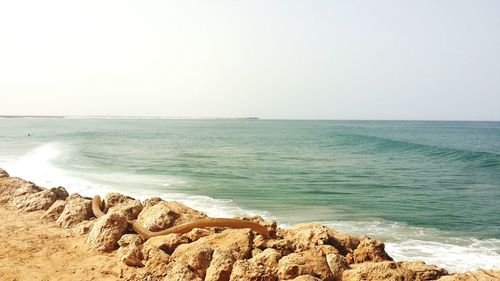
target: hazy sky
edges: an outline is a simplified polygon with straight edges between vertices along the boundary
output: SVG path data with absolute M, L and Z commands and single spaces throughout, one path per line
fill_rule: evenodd
M 332 119 L 433 119 L 500 120 L 500 1 L 417 0 L 413 1 L 181 1 L 67 1 L 0 1 L 0 115 L 119 115 L 213 117 L 257 116 L 263 118 Z

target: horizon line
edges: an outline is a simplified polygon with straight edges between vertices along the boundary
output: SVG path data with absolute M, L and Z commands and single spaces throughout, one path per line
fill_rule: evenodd
M 151 116 L 129 115 L 0 115 L 0 118 L 52 118 L 85 119 L 144 119 L 157 120 L 161 119 L 170 120 L 256 120 L 267 121 L 265 120 L 274 121 L 404 121 L 427 122 L 500 122 L 500 120 L 460 119 L 360 119 L 348 119 L 336 118 L 338 119 L 315 118 L 262 118 L 254 116 L 240 117 L 212 117 L 208 116 L 204 117 L 200 116 L 199 117 L 185 116 L 174 117 L 170 116 Z

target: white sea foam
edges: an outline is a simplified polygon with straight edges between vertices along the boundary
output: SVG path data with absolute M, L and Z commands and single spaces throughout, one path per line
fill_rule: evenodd
M 218 199 L 205 196 L 193 195 L 177 192 L 165 192 L 157 188 L 159 187 L 175 190 L 176 186 L 188 185 L 184 180 L 173 177 L 156 177 L 147 175 L 109 174 L 71 171 L 57 166 L 53 162 L 64 157 L 69 157 L 75 152 L 71 147 L 61 143 L 49 143 L 40 146 L 15 159 L 8 159 L 0 164 L 12 176 L 18 176 L 34 182 L 42 186 L 65 186 L 69 192 L 77 192 L 86 196 L 91 196 L 96 194 L 103 195 L 108 192 L 118 192 L 141 199 L 153 196 L 159 196 L 166 200 L 174 200 L 204 212 L 213 217 L 225 217 L 259 215 L 270 217 L 266 212 L 255 210 L 246 210 L 239 207 L 230 199 Z M 355 221 L 349 221 L 319 222 L 331 226 L 339 230 L 359 234 L 365 234 L 385 241 L 387 252 L 397 260 L 422 260 L 430 264 L 436 264 L 445 268 L 452 272 L 460 272 L 478 269 L 498 268 L 500 264 L 500 240 L 496 239 L 481 240 L 472 238 L 456 237 L 435 229 L 414 227 L 399 223 L 380 220 L 367 222 Z M 130 188 L 134 186 L 144 186 L 139 189 Z
M 386 246 L 386 250 L 394 259 L 399 261 L 406 260 L 422 260 L 429 264 L 435 264 L 445 268 L 452 272 L 461 272 L 473 270 L 480 268 L 487 269 L 495 269 L 499 267 L 500 263 L 500 239 L 488 239 L 482 240 L 469 237 L 457 237 L 452 234 L 435 229 L 409 226 L 401 223 L 379 220 L 377 221 L 359 221 L 355 222 L 351 221 L 323 222 L 321 223 L 329 225 L 336 229 L 347 232 L 367 235 L 384 241 Z
M 126 195 L 135 197 L 142 200 L 154 196 L 158 196 L 166 200 L 178 201 L 190 207 L 195 208 L 213 217 L 253 216 L 258 214 L 267 217 L 266 211 L 246 210 L 239 207 L 230 199 L 217 199 L 206 196 L 193 195 L 177 192 L 165 192 L 160 190 L 144 188 L 138 189 L 129 187 L 136 186 L 160 187 L 171 189 L 179 185 L 187 184 L 180 179 L 174 178 L 148 176 L 144 175 L 131 175 L 122 173 L 94 174 L 90 172 L 81 173 L 81 172 L 65 170 L 54 165 L 54 161 L 63 157 L 67 157 L 74 152 L 71 147 L 61 143 L 51 142 L 35 148 L 19 158 L 9 161 L 0 164 L 11 176 L 20 177 L 33 182 L 41 186 L 64 186 L 70 193 L 78 193 L 84 196 L 103 195 L 109 192 L 119 192 Z

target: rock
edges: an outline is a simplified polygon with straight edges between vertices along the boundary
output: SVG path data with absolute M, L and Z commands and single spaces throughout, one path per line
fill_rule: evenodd
M 330 227 L 328 231 L 330 238 L 329 244 L 333 246 L 337 249 L 338 249 L 341 254 L 342 255 L 346 256 L 353 253 L 354 251 L 358 246 L 361 240 L 360 237 L 351 234 L 339 232 L 331 228 Z
M 293 241 L 282 239 L 276 239 L 264 240 L 263 241 L 262 236 L 257 236 L 254 240 L 254 246 L 259 248 L 260 249 L 264 249 L 271 248 L 276 250 L 283 256 L 285 256 L 294 252 L 295 248 L 292 242 Z
M 321 279 L 314 277 L 310 275 L 302 275 L 300 276 L 295 278 L 291 281 L 321 281 Z
M 139 215 L 137 221 L 146 228 L 152 231 L 159 231 L 170 227 L 176 225 L 207 217 L 203 213 L 187 207 L 182 204 L 175 202 L 160 201 L 149 207 L 145 207 Z
M 251 258 L 249 261 L 256 264 L 257 265 L 262 265 L 262 266 L 276 274 L 279 261 L 282 257 L 282 255 L 277 250 L 270 248 L 268 248 Z
M 446 270 L 437 267 L 433 265 L 427 265 L 421 262 L 402 262 L 385 261 L 381 262 L 364 262 L 366 263 L 352 265 L 352 269 L 345 270 L 342 275 L 342 281 L 360 281 L 365 280 L 380 281 L 384 280 L 393 281 L 415 281 L 434 280 L 440 277 L 448 274 Z
M 81 235 L 89 233 L 92 228 L 94 223 L 95 223 L 95 220 L 84 220 L 76 225 L 74 228 L 75 233 Z
M 19 178 L 13 177 L 5 177 L 0 179 L 0 203 L 6 203 L 14 197 L 17 196 L 24 195 L 30 193 L 35 193 L 41 191 L 42 189 L 33 183 Z
M 179 245 L 188 243 L 190 242 L 188 238 L 179 234 L 174 233 L 172 234 L 165 235 L 153 237 L 147 240 L 144 244 L 144 251 L 148 251 L 151 249 L 160 249 L 168 254 L 172 254 Z
M 0 168 L 0 178 L 5 178 L 10 177 L 9 175 L 4 169 Z
M 204 278 L 207 270 L 211 262 L 212 253 L 217 250 L 224 251 L 226 255 L 232 255 L 234 260 L 248 258 L 250 255 L 253 237 L 253 232 L 248 229 L 228 229 L 222 232 L 203 237 L 196 241 L 188 244 L 183 244 L 178 246 L 170 257 L 170 261 L 169 268 L 178 267 L 179 264 L 188 266 L 193 273 L 200 278 Z M 217 275 L 216 268 L 213 268 L 213 274 Z M 214 263 L 214 267 L 217 262 L 216 260 Z M 168 276 L 172 276 L 170 272 Z
M 277 272 L 278 262 L 282 255 L 276 250 L 269 248 L 256 255 L 252 258 L 248 260 L 240 260 L 235 263 L 234 264 L 230 279 L 231 280 L 254 280 L 258 281 L 262 280 L 269 281 L 273 281 L 278 280 Z
M 89 220 L 93 216 L 91 200 L 84 198 L 77 194 L 72 194 L 66 199 L 66 203 L 64 209 L 57 219 L 56 223 L 61 226 L 67 228 L 71 227 L 85 220 Z
M 296 252 L 301 252 L 309 249 L 314 246 L 322 245 L 327 244 L 330 238 L 328 228 L 324 226 L 315 224 L 299 224 L 287 229 L 279 230 L 278 235 L 291 242 Z
M 143 207 L 141 202 L 130 197 L 117 193 L 108 193 L 104 198 L 104 206 L 105 204 L 104 213 L 115 212 L 121 212 L 125 215 L 127 219 L 131 221 L 136 219 L 141 211 Z
M 335 247 L 343 256 L 353 252 L 357 247 L 360 241 L 358 237 L 353 235 L 338 232 L 328 227 L 316 224 L 299 224 L 290 228 L 277 230 L 277 236 L 289 241 L 295 252 L 299 252 L 304 251 L 316 246 L 327 245 Z
M 45 190 L 47 189 L 34 193 L 28 193 L 21 196 L 14 197 L 9 201 L 9 205 L 10 205 L 18 209 L 22 209 L 22 210 L 30 212 L 30 211 L 47 210 L 56 200 L 56 195 L 49 190 Z
M 142 251 L 142 246 L 143 240 L 141 236 L 137 234 L 124 234 L 117 243 L 120 247 L 117 252 L 119 260 L 130 266 L 144 266 L 142 260 L 144 259 Z
M 326 260 L 331 272 L 332 272 L 333 278 L 333 279 L 337 281 L 341 281 L 343 272 L 349 268 L 349 265 L 346 259 L 342 255 L 338 254 L 327 254 L 326 256 Z
M 472 272 L 457 273 L 452 275 L 442 277 L 436 280 L 441 281 L 496 281 L 500 280 L 500 270 L 485 270 L 479 269 L 479 270 Z
M 52 205 L 45 213 L 45 214 L 41 217 L 50 221 L 56 221 L 60 215 L 63 211 L 65 207 L 66 203 L 64 200 L 56 200 Z
M 199 247 L 198 248 L 191 250 L 188 255 L 177 256 L 173 255 L 170 258 L 170 262 L 168 268 L 167 280 L 185 280 L 183 279 L 172 279 L 175 277 L 180 278 L 172 272 L 182 269 L 181 273 L 190 276 L 195 276 L 203 280 L 205 279 L 207 269 L 210 265 L 212 256 L 214 250 L 209 248 Z
M 228 250 L 233 252 L 235 259 L 245 259 L 250 257 L 251 249 L 252 248 L 253 232 L 248 229 L 228 229 L 222 232 L 203 237 L 196 241 L 188 244 L 183 244 L 177 247 L 171 256 L 171 260 L 180 260 L 184 256 L 188 256 L 195 252 L 200 248 L 205 248 L 215 250 Z
M 276 275 L 268 275 L 264 266 L 253 263 L 247 260 L 239 260 L 234 263 L 230 278 L 231 281 L 273 281 L 277 280 Z
M 122 247 L 125 247 L 131 244 L 140 245 L 144 244 L 143 243 L 143 239 L 140 235 L 136 234 L 124 234 L 120 239 L 118 242 L 118 245 Z
M 319 249 L 311 249 L 306 251 L 298 253 L 294 253 L 284 257 L 278 262 L 278 275 L 279 279 L 292 279 L 302 275 L 309 275 L 328 281 L 333 281 L 334 278 L 324 255 Z
M 213 252 L 211 261 L 206 273 L 205 281 L 229 281 L 235 259 L 231 251 L 225 250 L 220 250 L 218 249 Z
M 144 209 L 150 208 L 158 203 L 164 201 L 161 198 L 157 197 L 153 197 L 146 199 L 143 203 Z
M 253 216 L 251 217 L 235 217 L 235 219 L 239 219 L 248 221 L 262 225 L 266 227 L 271 237 L 276 237 L 277 228 L 277 224 L 276 221 L 272 220 L 265 220 L 260 216 Z
M 186 264 L 177 263 L 173 265 L 166 271 L 168 272 L 164 280 L 173 281 L 203 281 L 203 278 L 199 277 L 195 272 L 193 268 Z
M 167 275 L 170 256 L 161 250 L 159 249 L 151 249 L 147 252 L 147 256 L 143 252 L 143 256 L 146 261 L 145 264 L 145 268 L 148 276 L 152 277 L 154 281 Z
M 374 262 L 387 261 L 392 261 L 392 258 L 387 254 L 385 250 L 385 245 L 381 241 L 369 239 L 370 238 L 364 238 L 360 243 L 354 252 L 354 260 L 356 263 L 360 263 L 368 261 Z
M 194 228 L 189 232 L 182 235 L 186 237 L 192 242 L 196 241 L 201 238 L 212 234 L 215 234 L 216 232 L 215 228 L 211 228 L 207 229 L 203 228 Z
M 67 191 L 64 187 L 60 186 L 59 187 L 51 188 L 50 191 L 54 193 L 56 196 L 57 200 L 65 200 L 69 195 Z
M 86 242 L 89 248 L 101 251 L 111 251 L 115 249 L 118 245 L 117 243 L 120 239 L 127 227 L 128 223 L 125 216 L 120 213 L 113 212 L 105 215 L 97 219 L 87 237 Z

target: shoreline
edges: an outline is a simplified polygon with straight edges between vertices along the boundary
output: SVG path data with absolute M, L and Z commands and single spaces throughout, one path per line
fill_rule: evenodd
M 44 280 L 74 279 L 125 280 L 349 280 L 363 280 L 364 276 L 371 280 L 382 280 L 401 278 L 408 280 L 499 280 L 500 270 L 480 271 L 450 275 L 446 270 L 420 262 L 396 262 L 386 253 L 382 242 L 365 236 L 358 236 L 340 232 L 324 226 L 313 224 L 296 225 L 286 229 L 277 228 L 275 221 L 266 221 L 260 217 L 242 218 L 267 227 L 274 237 L 265 240 L 261 235 L 246 229 L 229 229 L 218 227 L 200 229 L 196 228 L 184 234 L 172 234 L 150 238 L 146 241 L 130 229 L 127 221 L 136 221 L 153 232 L 184 223 L 206 218 L 205 214 L 175 202 L 152 198 L 141 201 L 116 193 L 107 194 L 104 198 L 103 210 L 108 213 L 97 220 L 91 209 L 91 199 L 74 194 L 69 195 L 63 187 L 48 189 L 39 187 L 28 181 L 11 177 L 0 168 L 0 213 L 2 232 L 0 239 L 5 248 L 0 252 L 0 280 L 38 280 L 33 276 L 46 276 Z

